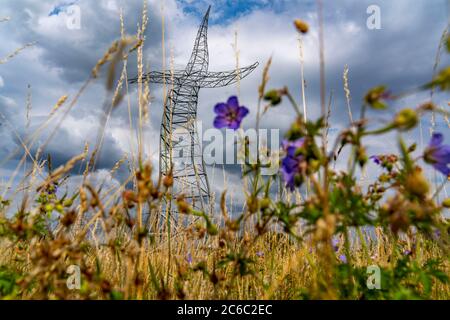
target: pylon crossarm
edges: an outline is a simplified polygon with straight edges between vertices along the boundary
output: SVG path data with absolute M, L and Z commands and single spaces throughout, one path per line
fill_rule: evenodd
M 170 71 L 164 72 L 154 71 L 150 72 L 143 76 L 143 81 L 147 80 L 151 83 L 164 84 L 169 84 L 177 86 L 183 85 L 186 86 L 205 88 L 215 88 L 229 85 L 241 80 L 250 74 L 260 63 L 257 62 L 249 66 L 233 70 L 221 72 L 194 72 L 188 75 L 185 74 L 185 71 L 175 71 L 171 76 Z M 136 78 L 132 78 L 129 83 L 137 83 L 138 79 Z
M 226 86 L 233 84 L 249 75 L 258 65 L 259 63 L 257 62 L 247 67 L 223 72 L 208 72 L 206 76 L 199 82 L 199 86 L 203 88 L 214 88 Z
M 178 71 L 174 71 L 172 75 L 172 71 L 168 70 L 169 71 L 152 71 L 142 76 L 142 82 L 148 81 L 149 83 L 166 84 L 181 84 L 181 80 L 184 75 L 184 70 Z M 138 83 L 139 78 L 137 77 L 136 77 L 129 80 L 129 83 Z

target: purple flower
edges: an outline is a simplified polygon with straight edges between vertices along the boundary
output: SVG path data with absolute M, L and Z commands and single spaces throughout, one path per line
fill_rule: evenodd
M 439 229 L 435 229 L 433 232 L 433 235 L 432 236 L 435 240 L 439 240 L 441 236 L 441 231 Z
M 333 238 L 332 241 L 332 246 L 335 252 L 337 252 L 339 249 L 339 239 L 335 238 Z
M 344 254 L 340 254 L 342 255 L 339 255 L 339 261 L 340 261 L 345 264 L 347 263 L 347 258 Z
M 425 161 L 431 164 L 435 169 L 439 171 L 446 176 L 450 178 L 450 170 L 449 166 L 450 162 L 450 145 L 444 145 L 443 142 L 444 138 L 443 134 L 439 133 L 434 133 L 426 150 L 425 149 L 424 157 Z
M 302 147 L 304 142 L 303 137 L 295 141 L 288 141 L 284 140 L 282 143 L 282 146 L 286 153 L 286 156 L 282 160 L 281 167 L 281 171 L 283 175 L 283 178 L 287 186 L 292 192 L 295 188 L 295 179 L 298 174 L 300 174 L 300 164 L 303 160 L 303 155 L 297 153 L 298 148 Z
M 243 106 L 239 106 L 238 98 L 235 96 L 231 96 L 226 103 L 219 103 L 215 105 L 214 111 L 217 115 L 214 121 L 214 127 L 218 129 L 226 127 L 235 130 L 239 128 L 242 121 L 244 117 L 248 114 L 249 110 Z
M 56 193 L 58 189 L 58 184 L 56 183 L 51 183 L 47 190 L 48 195 L 49 194 L 56 194 Z
M 404 256 L 408 256 L 412 254 L 412 251 L 410 250 L 404 250 L 403 254 Z
M 186 256 L 186 261 L 188 264 L 192 264 L 193 260 L 191 253 L 188 253 Z
M 370 157 L 371 161 L 372 159 L 374 163 L 378 165 L 382 164 L 381 163 L 381 160 L 379 156 L 376 156 L 374 155 Z
M 256 257 L 257 256 L 261 258 L 264 257 L 264 252 L 260 251 L 257 251 L 256 253 Z

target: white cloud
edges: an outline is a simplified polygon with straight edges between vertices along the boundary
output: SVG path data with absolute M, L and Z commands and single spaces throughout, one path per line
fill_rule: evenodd
M 11 108 L 17 107 L 17 105 L 16 101 L 12 98 L 7 96 L 1 95 L 0 96 L 0 101 L 1 105 Z

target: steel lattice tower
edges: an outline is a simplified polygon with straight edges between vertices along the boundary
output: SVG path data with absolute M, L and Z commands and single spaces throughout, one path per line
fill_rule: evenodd
M 172 170 L 174 180 L 173 191 L 173 199 L 182 194 L 190 201 L 194 208 L 201 210 L 206 210 L 210 199 L 210 187 L 203 157 L 202 149 L 197 130 L 197 114 L 198 96 L 200 88 L 214 88 L 226 86 L 234 83 L 250 74 L 258 66 L 257 62 L 247 67 L 224 72 L 208 72 L 209 59 L 207 39 L 208 22 L 211 5 L 209 6 L 198 31 L 193 50 L 189 62 L 184 70 L 156 72 L 150 72 L 143 76 L 142 81 L 147 81 L 151 83 L 168 84 L 170 88 L 165 102 L 160 133 L 160 153 L 159 164 L 161 176 L 166 176 Z M 136 83 L 138 79 L 130 79 L 130 83 Z

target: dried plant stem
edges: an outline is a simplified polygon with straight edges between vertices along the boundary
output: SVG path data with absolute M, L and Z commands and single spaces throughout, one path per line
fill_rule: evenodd
M 305 124 L 308 116 L 307 113 L 306 94 L 305 89 L 305 85 L 306 81 L 304 75 L 304 55 L 303 44 L 303 40 L 302 36 L 299 36 L 298 40 L 299 52 L 300 61 L 301 81 L 301 96 L 303 108 L 303 117 Z M 308 178 L 306 182 L 306 184 L 305 197 L 308 198 L 308 194 L 310 193 L 311 185 L 310 179 Z
M 301 96 L 303 108 L 303 116 L 305 123 L 307 120 L 307 111 L 306 100 L 305 87 L 304 66 L 304 61 L 303 42 L 303 38 L 299 35 L 298 41 L 299 49 L 300 61 L 301 81 Z
M 131 172 L 133 176 L 135 173 L 136 167 L 135 158 L 134 145 L 133 124 L 131 106 L 131 100 L 129 92 L 128 74 L 127 70 L 128 64 L 128 55 L 124 55 L 123 60 L 124 65 L 123 66 L 123 70 L 125 86 L 125 93 L 127 97 L 127 106 L 129 126 L 129 139 L 131 167 Z M 124 20 L 122 7 L 120 13 L 120 25 L 121 39 L 123 40 L 125 39 Z M 139 39 L 137 39 L 137 42 L 140 43 Z M 137 140 L 137 135 L 136 138 Z M 135 179 L 134 180 L 135 183 Z
M 5 57 L 6 58 L 0 59 L 0 64 L 4 64 L 11 60 L 12 59 L 16 56 L 22 51 L 26 49 L 35 45 L 37 43 L 35 42 L 30 42 L 32 43 L 28 43 L 21 47 L 17 49 L 13 52 Z
M 333 89 L 330 93 L 329 100 L 327 107 L 327 114 L 325 120 L 325 142 L 324 140 L 325 146 L 325 150 L 329 149 L 328 148 L 328 140 L 330 125 L 331 112 L 331 108 L 333 97 Z
M 240 79 L 239 75 L 240 61 L 240 51 L 238 47 L 238 32 L 239 31 L 235 30 L 234 36 L 234 42 L 232 45 L 235 57 L 236 65 L 235 63 L 237 78 L 236 86 L 237 90 L 237 94 L 239 98 L 240 95 Z
M 28 130 L 30 123 L 30 117 L 32 106 L 32 95 L 31 86 L 29 83 L 27 86 L 27 90 L 26 107 L 26 127 Z
M 350 123 L 353 124 L 353 117 L 351 107 L 351 95 L 349 85 L 349 79 L 348 77 L 349 69 L 348 65 L 345 65 L 343 74 L 344 88 L 345 95 L 346 97 L 347 109 L 349 117 Z

